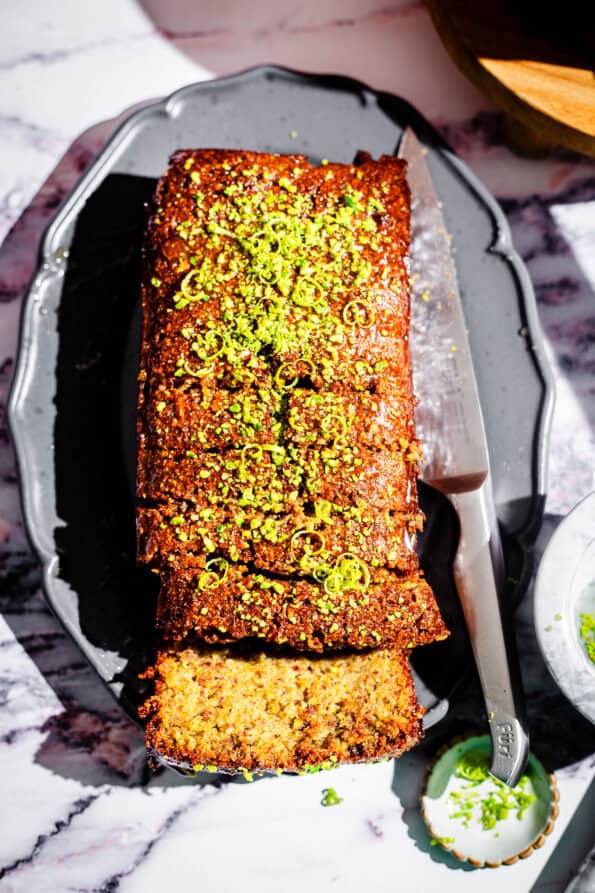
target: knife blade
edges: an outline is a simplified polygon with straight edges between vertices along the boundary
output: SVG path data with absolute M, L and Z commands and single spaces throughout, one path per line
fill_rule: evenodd
M 415 413 L 416 428 L 425 454 L 419 471 L 422 480 L 448 497 L 460 518 L 460 539 L 453 572 L 480 680 L 488 717 L 492 744 L 491 775 L 514 787 L 525 768 L 529 744 L 518 660 L 512 627 L 506 613 L 506 582 L 502 549 L 492 490 L 488 447 L 449 235 L 422 146 L 413 131 L 407 127 L 400 143 L 399 154 L 408 164 L 407 176 L 412 194 L 411 207 L 411 329 L 410 342 L 414 388 L 418 402 Z

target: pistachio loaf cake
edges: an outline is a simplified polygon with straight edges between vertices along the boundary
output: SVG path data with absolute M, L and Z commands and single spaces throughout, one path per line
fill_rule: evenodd
M 165 645 L 153 670 L 156 692 L 144 709 L 150 750 L 177 763 L 208 763 L 227 768 L 288 768 L 330 760 L 372 759 L 399 753 L 418 738 L 421 716 L 404 654 L 416 646 L 447 637 L 448 632 L 418 562 L 414 544 L 423 519 L 417 502 L 416 481 L 420 447 L 415 437 L 409 346 L 409 196 L 403 161 L 385 155 L 378 162 L 361 153 L 353 165 L 309 163 L 306 158 L 229 150 L 177 151 L 159 184 L 146 238 L 142 294 L 143 320 L 138 420 L 138 555 L 160 578 L 157 624 Z M 278 748 L 267 743 L 272 726 Z

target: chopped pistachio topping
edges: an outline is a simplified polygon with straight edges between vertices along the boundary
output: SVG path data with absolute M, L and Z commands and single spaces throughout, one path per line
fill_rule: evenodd
M 390 365 L 386 359 L 359 354 L 365 331 L 376 325 L 377 297 L 395 286 L 386 264 L 372 264 L 370 259 L 385 246 L 379 215 L 384 211 L 382 190 L 371 186 L 365 194 L 352 187 L 328 192 L 300 190 L 301 169 L 298 162 L 281 176 L 223 161 L 220 193 L 201 193 L 201 173 L 187 160 L 188 219 L 174 222 L 174 234 L 184 241 L 183 260 L 176 254 L 174 287 L 168 311 L 180 334 L 173 359 L 171 400 L 158 402 L 157 411 L 172 407 L 162 425 L 176 436 L 178 394 L 191 391 L 209 414 L 213 393 L 219 400 L 211 428 L 199 424 L 181 450 L 182 460 L 194 460 L 196 480 L 205 483 L 206 500 L 220 514 L 195 518 L 183 503 L 171 523 L 176 539 L 208 558 L 196 584 L 198 593 L 223 585 L 236 562 L 246 562 L 253 543 L 283 544 L 296 570 L 316 581 L 315 609 L 328 618 L 330 633 L 339 629 L 333 617 L 342 602 L 356 610 L 369 602 L 370 575 L 364 543 L 373 530 L 376 513 L 357 496 L 365 471 L 357 409 L 348 404 L 337 385 L 353 386 L 372 400 L 376 379 Z M 295 594 L 286 580 L 267 581 L 268 592 L 288 600 Z M 394 446 L 412 463 L 420 458 L 415 444 L 397 439 Z M 366 644 L 378 638 L 378 632 L 362 626 L 358 634 Z M 339 473 L 348 493 L 328 493 Z M 251 589 L 241 607 L 247 620 L 254 620 L 246 607 L 255 596 Z M 297 518 L 296 507 L 308 504 L 305 516 Z M 323 177 L 333 179 L 337 172 L 331 165 Z M 254 619 L 256 636 L 265 621 Z M 222 440 L 225 452 L 213 457 Z M 391 337 L 391 327 L 379 331 Z M 337 546 L 337 529 L 344 538 Z
M 334 337 L 339 343 L 345 338 L 345 327 L 369 327 L 372 323 L 370 306 L 352 293 L 366 284 L 373 269 L 363 250 L 368 246 L 378 248 L 373 206 L 363 204 L 361 193 L 350 191 L 324 209 L 316 208 L 314 195 L 301 195 L 291 177 L 283 176 L 276 181 L 277 190 L 271 190 L 269 182 L 261 183 L 254 191 L 243 192 L 236 183 L 228 183 L 208 209 L 197 209 L 198 221 L 184 221 L 178 225 L 178 233 L 191 244 L 201 245 L 204 259 L 183 275 L 173 305 L 180 310 L 195 302 L 209 303 L 223 289 L 226 297 L 221 302 L 223 329 L 218 332 L 218 354 L 232 367 L 245 366 L 247 351 L 256 356 L 266 348 L 275 357 L 294 356 L 291 362 L 308 361 L 316 345 Z M 346 296 L 354 296 L 343 308 Z

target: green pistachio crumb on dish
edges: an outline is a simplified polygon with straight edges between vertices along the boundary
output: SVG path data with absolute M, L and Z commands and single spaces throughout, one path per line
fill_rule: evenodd
M 560 621 L 563 619 L 561 614 L 560 613 L 556 613 L 554 617 L 554 620 L 559 622 Z
M 459 791 L 453 791 L 448 795 L 454 811 L 450 813 L 449 818 L 460 820 L 464 827 L 469 828 L 472 822 L 478 823 L 484 831 L 493 830 L 498 822 L 505 820 L 511 814 L 521 821 L 528 808 L 536 799 L 536 795 L 526 790 L 530 778 L 525 774 L 513 789 L 489 774 L 489 758 L 484 754 L 471 752 L 462 756 L 455 768 L 454 776 L 469 782 Z M 480 793 L 476 788 L 487 782 L 488 790 L 484 787 Z
M 587 654 L 590 660 L 595 664 L 595 614 L 591 613 L 580 613 L 580 619 L 581 623 L 580 630 L 580 635 L 584 645 Z
M 455 843 L 455 838 L 451 837 L 432 837 L 429 844 L 433 847 L 438 845 L 447 846 Z
M 325 788 L 322 790 L 322 794 L 321 805 L 324 807 L 336 806 L 343 802 L 343 798 L 338 795 L 334 788 Z
M 290 139 L 294 140 L 297 139 L 298 134 L 297 130 L 291 130 L 289 134 L 290 138 Z

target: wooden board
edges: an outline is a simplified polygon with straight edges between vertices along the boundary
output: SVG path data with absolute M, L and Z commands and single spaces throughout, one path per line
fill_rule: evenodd
M 507 0 L 427 0 L 436 28 L 452 58 L 465 75 L 517 122 L 513 132 L 517 142 L 529 151 L 561 145 L 595 157 L 595 52 L 592 43 L 594 13 L 592 4 L 567 2 L 563 17 L 558 3 L 556 16 L 547 10 L 548 4 L 528 2 L 514 4 Z

